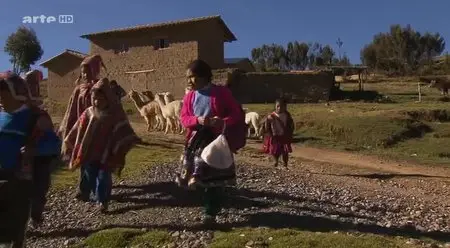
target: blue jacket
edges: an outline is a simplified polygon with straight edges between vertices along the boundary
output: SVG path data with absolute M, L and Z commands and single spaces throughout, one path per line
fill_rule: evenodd
M 0 112 L 0 145 L 1 149 L 0 156 L 0 168 L 7 169 L 12 169 L 17 167 L 20 163 L 20 150 L 26 143 L 28 138 L 32 131 L 31 126 L 32 110 L 25 106 L 12 113 L 8 113 L 3 111 Z M 61 141 L 53 130 L 46 130 L 37 142 L 36 152 L 36 156 L 45 156 L 60 155 Z

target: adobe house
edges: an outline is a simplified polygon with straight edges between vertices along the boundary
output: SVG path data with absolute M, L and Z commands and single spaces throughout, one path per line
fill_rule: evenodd
M 255 102 L 271 102 L 280 95 L 287 96 L 296 101 L 304 102 L 311 101 L 328 100 L 329 93 L 334 83 L 334 78 L 328 74 L 323 73 L 307 75 L 291 73 L 264 73 L 256 72 L 251 61 L 247 58 L 240 58 L 224 59 L 224 43 L 236 41 L 236 37 L 230 30 L 220 16 L 211 16 L 191 19 L 123 28 L 81 35 L 81 37 L 90 41 L 89 54 L 100 54 L 107 68 L 106 76 L 117 81 L 125 90 L 135 89 L 140 91 L 147 90 L 154 92 L 172 92 L 176 98 L 180 99 L 184 95 L 186 67 L 193 59 L 201 59 L 209 63 L 214 70 L 213 83 L 227 84 L 242 103 Z M 67 101 L 74 87 L 74 83 L 79 74 L 79 65 L 86 54 L 68 49 L 40 64 L 48 69 L 48 96 L 56 100 Z
M 89 55 L 96 53 L 101 55 L 107 68 L 107 77 L 116 79 L 127 91 L 132 88 L 140 90 L 151 90 L 155 92 L 164 91 L 171 91 L 176 97 L 180 97 L 184 94 L 186 65 L 194 59 L 203 59 L 214 69 L 226 68 L 224 60 L 224 42 L 236 41 L 236 37 L 226 25 L 220 16 L 210 16 L 184 20 L 137 26 L 81 35 L 81 37 L 90 41 Z M 72 88 L 76 78 L 71 74 L 79 69 L 79 65 L 84 54 L 70 50 L 66 51 L 40 64 L 49 69 L 49 88 L 56 84 L 61 87 Z M 64 93 L 49 93 L 50 97 L 66 98 L 68 94 Z M 60 62 L 70 59 L 70 63 Z M 72 53 L 81 55 L 71 57 Z
M 59 54 L 39 64 L 44 67 L 48 68 L 48 76 L 45 83 L 47 87 L 46 94 L 49 97 L 53 99 L 69 99 L 75 85 L 74 84 L 79 75 L 79 66 L 82 60 L 88 55 L 74 50 L 67 49 Z

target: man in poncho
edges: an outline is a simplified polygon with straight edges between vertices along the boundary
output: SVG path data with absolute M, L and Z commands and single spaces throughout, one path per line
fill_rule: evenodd
M 100 55 L 92 55 L 85 58 L 80 65 L 80 75 L 75 84 L 76 84 L 75 88 L 69 100 L 67 109 L 58 131 L 58 136 L 63 140 L 65 139 L 75 123 L 84 111 L 86 109 L 91 106 L 91 87 L 98 81 L 101 67 L 102 67 L 106 70 L 105 66 Z M 64 142 L 61 148 L 62 154 L 62 159 L 67 161 L 69 159 Z M 81 193 L 77 191 L 76 198 L 81 200 Z M 80 180 L 83 173 L 81 169 Z
M 106 70 L 104 64 L 100 55 L 92 55 L 85 58 L 82 62 L 80 66 L 80 75 L 76 82 L 76 86 L 69 100 L 69 103 L 66 112 L 62 121 L 59 128 L 58 134 L 63 140 L 67 135 L 83 111 L 87 108 L 91 106 L 91 89 L 94 84 L 98 81 L 100 72 L 100 68 L 102 67 Z M 63 146 L 63 152 L 64 150 L 64 144 Z
M 70 156 L 69 167 L 72 169 L 81 168 L 80 198 L 85 201 L 90 201 L 91 192 L 95 195 L 98 206 L 102 212 L 107 211 L 111 193 L 112 183 L 111 173 L 115 171 L 120 172 L 124 166 L 125 162 L 125 157 L 134 144 L 139 141 L 132 128 L 122 106 L 110 87 L 108 79 L 105 78 L 97 82 L 91 89 L 92 102 L 92 106 L 87 108 L 76 122 L 64 141 Z

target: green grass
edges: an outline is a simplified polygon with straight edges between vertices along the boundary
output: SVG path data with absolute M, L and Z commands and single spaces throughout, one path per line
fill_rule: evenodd
M 261 228 L 257 229 L 238 229 L 231 232 L 217 232 L 210 248 L 225 248 L 242 247 L 253 242 L 253 247 L 288 248 L 290 247 L 301 248 L 319 247 L 324 248 L 384 248 L 393 248 L 412 247 L 405 245 L 405 239 L 387 237 L 376 235 L 360 234 L 356 236 L 343 233 L 317 233 L 305 231 L 300 231 L 289 229 L 271 229 Z
M 311 248 L 315 247 L 326 248 L 402 248 L 420 247 L 406 244 L 406 239 L 397 237 L 389 237 L 378 235 L 355 233 L 351 234 L 343 233 L 319 233 L 289 229 L 249 228 L 239 228 L 229 232 L 222 232 L 218 231 L 214 233 L 214 238 L 208 247 L 213 248 L 226 248 L 245 247 L 248 245 L 253 248 L 263 247 L 276 248 L 287 248 L 291 247 L 300 248 Z M 139 229 L 133 229 L 115 228 L 100 231 L 91 235 L 80 244 L 74 247 L 107 248 L 144 247 L 161 247 L 169 244 L 173 242 L 172 238 L 166 230 L 157 230 L 143 231 Z
M 168 232 L 159 230 L 143 231 L 138 229 L 120 228 L 114 228 L 100 231 L 91 235 L 80 244 L 73 247 L 76 248 L 86 247 L 95 248 L 114 248 L 137 247 L 160 247 L 168 244 L 172 242 L 172 239 Z
M 417 84 L 413 82 L 383 82 L 366 84 L 366 90 L 375 90 L 393 99 L 395 103 L 334 102 L 327 106 L 323 104 L 294 104 L 287 106 L 296 123 L 296 135 L 305 145 L 351 151 L 427 164 L 439 164 L 450 165 L 449 159 L 450 155 L 447 148 L 450 143 L 450 128 L 448 122 L 439 123 L 439 119 L 445 119 L 450 120 L 450 114 L 449 103 L 439 101 L 440 96 L 438 90 L 426 88 L 422 91 L 426 94 L 421 103 L 416 103 Z M 251 111 L 256 111 L 262 114 L 266 114 L 273 110 L 273 105 L 267 104 L 250 104 L 245 106 Z M 353 90 L 357 88 L 357 84 L 343 84 L 345 90 Z M 423 135 L 417 135 L 416 131 L 423 131 Z

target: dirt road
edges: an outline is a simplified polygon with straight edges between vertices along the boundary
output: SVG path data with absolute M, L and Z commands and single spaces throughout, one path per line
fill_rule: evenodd
M 384 161 L 372 157 L 312 148 L 295 146 L 289 170 L 271 168 L 271 162 L 266 155 L 259 152 L 260 144 L 250 141 L 247 148 L 237 154 L 238 174 L 238 184 L 236 188 L 229 191 L 225 208 L 220 218 L 221 228 L 249 226 L 265 226 L 277 228 L 300 228 L 313 231 L 345 231 L 354 230 L 370 233 L 380 233 L 410 237 L 427 237 L 448 242 L 450 241 L 450 183 L 447 169 L 405 164 Z M 77 242 L 94 232 L 111 227 L 160 228 L 171 230 L 189 230 L 201 234 L 198 230 L 201 210 L 199 199 L 174 185 L 173 180 L 177 166 L 175 158 L 173 163 L 157 165 L 142 173 L 142 177 L 134 178 L 118 183 L 113 190 L 114 199 L 109 214 L 105 216 L 94 213 L 90 205 L 76 202 L 67 191 L 52 191 L 47 210 L 48 225 L 30 232 L 30 247 L 64 247 L 64 244 Z M 183 137 L 176 135 L 163 135 L 159 133 L 142 135 L 152 143 L 176 145 L 181 146 Z M 145 126 L 141 124 L 133 124 L 138 133 L 145 134 Z

